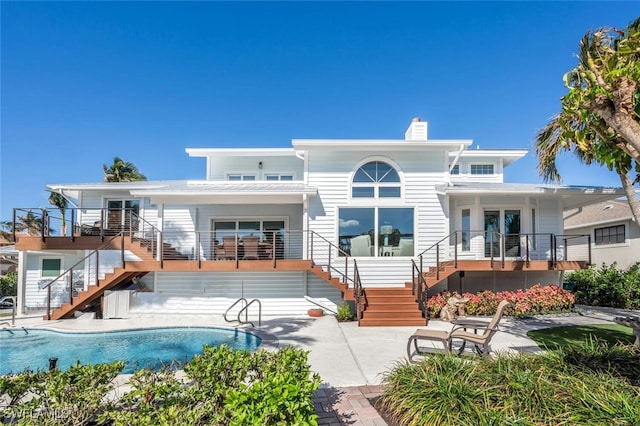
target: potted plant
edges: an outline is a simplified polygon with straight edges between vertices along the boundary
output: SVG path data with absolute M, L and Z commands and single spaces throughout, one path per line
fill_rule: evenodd
M 310 317 L 320 317 L 324 315 L 324 310 L 320 308 L 309 308 L 307 312 Z

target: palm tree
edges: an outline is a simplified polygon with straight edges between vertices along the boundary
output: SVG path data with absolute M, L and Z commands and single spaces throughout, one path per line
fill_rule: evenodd
M 61 235 L 66 235 L 66 222 L 65 213 L 68 206 L 68 201 L 61 193 L 55 192 L 51 192 L 48 201 L 54 206 L 58 208 L 61 214 Z
M 115 157 L 111 166 L 103 165 L 104 177 L 103 182 L 122 182 L 143 181 L 147 180 L 146 176 L 140 173 L 137 168 L 133 163 L 125 161 L 118 157 Z
M 561 111 L 537 134 L 535 147 L 538 160 L 538 170 L 545 181 L 560 181 L 561 177 L 556 166 L 556 159 L 560 153 L 570 151 L 586 164 L 596 163 L 607 167 L 618 174 L 637 224 L 640 228 L 640 202 L 633 186 L 640 181 L 640 16 L 623 31 L 612 28 L 603 28 L 588 33 L 581 39 L 578 65 L 564 76 L 565 85 L 570 90 L 561 100 Z

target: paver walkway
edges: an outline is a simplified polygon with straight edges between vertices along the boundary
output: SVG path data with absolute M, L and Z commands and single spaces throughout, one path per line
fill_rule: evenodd
M 385 426 L 387 424 L 378 413 L 374 407 L 370 404 L 369 399 L 381 395 L 382 391 L 380 385 L 367 385 L 363 386 L 356 386 L 337 388 L 322 388 L 317 390 L 315 395 L 314 402 L 316 409 L 316 413 L 319 417 L 318 422 L 319 426 L 340 426 L 344 425 L 361 426 Z

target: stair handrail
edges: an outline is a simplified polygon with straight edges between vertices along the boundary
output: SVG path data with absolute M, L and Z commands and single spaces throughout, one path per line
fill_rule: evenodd
M 67 269 L 57 277 L 45 284 L 41 289 L 47 289 L 47 319 L 51 320 L 51 286 L 56 282 L 60 280 L 68 274 L 70 275 L 69 286 L 69 304 L 73 306 L 73 272 L 74 268 L 87 260 L 94 255 L 96 256 L 96 285 L 99 285 L 99 251 L 100 251 L 111 245 L 112 242 L 118 238 L 120 238 L 120 242 L 121 261 L 124 268 L 125 263 L 124 248 L 124 234 L 121 232 L 111 237 L 108 241 L 102 243 L 97 249 L 92 251 L 80 260 Z
M 261 315 L 262 307 L 261 303 L 259 299 L 253 299 L 245 305 L 238 313 L 237 317 L 237 321 L 242 325 L 246 324 L 250 324 L 252 326 L 250 327 L 255 327 L 254 323 L 248 320 L 248 309 L 254 302 L 258 302 L 259 311 L 258 315 L 259 319 L 259 324 L 257 325 L 261 326 Z M 241 321 L 241 316 L 244 311 L 245 315 L 245 321 Z
M 329 246 L 329 253 L 327 265 L 327 271 L 330 279 L 332 270 L 343 276 L 343 281 L 349 288 L 349 282 L 352 282 L 355 287 L 355 279 L 350 277 L 349 276 L 349 261 L 352 257 L 345 251 L 315 231 L 310 231 L 310 236 L 309 251 L 312 262 L 315 262 L 314 256 L 315 250 L 314 238 L 317 236 L 318 238 Z M 332 248 L 336 250 L 338 256 L 345 259 L 345 268 L 344 273 L 337 268 L 332 266 L 331 257 Z M 355 265 L 355 258 L 354 263 Z
M 362 285 L 356 259 L 353 259 L 354 281 L 354 295 L 356 315 L 358 321 L 361 321 L 362 315 L 368 304 L 366 292 Z
M 412 293 L 415 297 L 421 311 L 422 311 L 424 318 L 429 319 L 429 315 L 427 307 L 426 301 L 428 297 L 428 287 L 424 276 L 413 258 L 412 260 Z

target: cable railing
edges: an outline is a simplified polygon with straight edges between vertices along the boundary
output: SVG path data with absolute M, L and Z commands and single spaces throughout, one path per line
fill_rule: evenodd
M 353 258 L 353 284 L 356 315 L 358 322 L 362 319 L 363 314 L 367 307 L 368 303 L 366 295 L 366 291 L 362 285 L 358 268 L 357 261 Z
M 54 284 L 61 284 L 65 287 L 61 293 L 57 295 L 61 299 L 66 296 L 68 303 L 73 306 L 75 297 L 79 291 L 86 289 L 90 285 L 94 285 L 99 286 L 100 277 L 118 267 L 124 268 L 125 264 L 125 259 L 124 240 L 123 235 L 115 235 L 105 242 L 98 248 L 92 251 L 56 277 L 50 280 L 44 280 L 41 290 L 47 290 L 47 319 L 51 319 L 52 297 L 52 291 Z M 114 242 L 119 240 L 119 250 L 113 250 Z M 60 307 L 63 302 L 60 300 L 60 306 L 53 307 Z M 89 271 L 86 277 L 85 270 Z
M 458 269 L 459 260 L 489 260 L 492 270 L 496 267 L 497 262 L 499 269 L 504 269 L 507 260 L 512 261 L 523 261 L 528 269 L 532 261 L 548 261 L 555 268 L 559 261 L 576 261 L 591 264 L 591 238 L 589 234 L 561 235 L 550 233 L 502 233 L 495 231 L 476 230 L 462 231 L 457 230 L 444 237 L 417 255 L 419 271 L 425 272 L 425 266 L 435 269 L 435 278 L 438 282 L 445 264 L 452 264 L 454 269 Z

